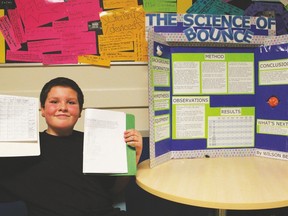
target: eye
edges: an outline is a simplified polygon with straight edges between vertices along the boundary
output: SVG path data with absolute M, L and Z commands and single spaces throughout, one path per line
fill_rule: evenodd
M 52 100 L 50 101 L 49 102 L 49 103 L 56 104 L 59 102 L 56 100 Z
M 77 102 L 73 101 L 69 101 L 68 104 L 73 105 L 77 104 Z

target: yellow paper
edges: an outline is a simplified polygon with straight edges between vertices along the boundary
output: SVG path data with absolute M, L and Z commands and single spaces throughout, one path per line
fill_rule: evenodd
M 99 51 L 102 56 L 111 60 L 112 61 L 147 61 L 147 43 L 145 37 L 145 13 L 142 6 L 132 8 L 105 11 L 100 14 L 101 24 L 102 22 L 103 35 L 99 36 L 99 40 L 98 43 L 99 47 Z
M 100 54 L 101 53 L 108 52 L 123 51 L 127 51 L 131 50 L 131 52 L 134 48 L 133 49 L 133 44 L 132 40 L 131 42 L 117 42 L 115 41 L 114 43 L 106 44 L 101 44 L 99 47 Z
M 148 56 L 147 52 L 148 46 L 145 36 L 145 34 L 137 32 L 133 33 L 135 34 L 127 34 L 127 37 L 123 36 L 122 34 L 118 35 L 107 36 L 101 35 L 99 37 L 99 49 L 101 56 L 104 56 L 112 61 L 121 61 L 119 60 L 128 61 L 136 61 L 147 62 Z M 123 52 L 125 51 L 130 51 L 128 52 Z
M 134 61 L 136 58 L 135 52 L 111 52 L 107 53 L 100 54 L 105 58 L 109 59 L 111 61 Z
M 103 0 L 104 9 L 110 9 L 130 7 L 137 7 L 138 5 L 138 1 L 136 0 L 124 0 L 126 1 L 120 0 Z
M 127 34 L 126 36 L 121 34 L 116 34 L 118 35 L 109 36 L 99 35 L 98 41 L 99 43 L 99 50 L 100 54 L 110 52 L 129 51 L 133 51 L 134 47 L 134 43 L 135 39 L 132 34 Z
M 148 44 L 146 40 L 145 35 L 140 33 L 137 33 L 135 39 L 136 37 L 135 45 L 135 49 L 136 57 L 135 61 L 142 62 L 147 62 L 148 60 Z
M 5 63 L 5 40 L 1 32 L 0 33 L 0 63 Z M 4 16 L 4 10 L 2 9 L 0 9 L 0 17 Z
M 98 36 L 100 44 L 101 43 L 110 43 L 116 40 L 119 41 L 127 42 L 128 41 L 133 41 L 135 37 L 135 34 L 129 33 L 125 34 L 126 35 L 122 34 L 106 35 L 100 35 Z
M 186 13 L 187 9 L 189 9 L 192 5 L 193 4 L 192 0 L 177 0 L 177 13 L 183 14 Z
M 109 35 L 118 34 L 122 34 L 124 35 L 130 32 L 134 32 L 137 31 L 141 32 L 145 32 L 145 11 L 144 11 L 142 6 L 138 6 L 140 7 L 134 7 L 127 9 L 121 9 L 106 11 L 100 13 L 100 17 L 102 25 L 103 34 L 106 36 Z
M 83 56 L 78 56 L 78 63 L 84 63 L 94 65 L 101 66 L 110 67 L 110 61 L 109 59 L 105 59 L 105 58 L 101 56 L 91 55 L 81 55 Z

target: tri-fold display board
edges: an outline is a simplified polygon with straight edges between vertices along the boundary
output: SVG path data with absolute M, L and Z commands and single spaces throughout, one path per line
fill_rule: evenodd
M 288 160 L 288 52 L 288 44 L 284 43 L 266 46 L 264 42 L 276 40 L 278 36 L 272 36 L 273 26 L 261 29 L 257 25 L 265 23 L 273 23 L 274 21 L 268 18 L 262 18 L 261 22 L 251 17 L 242 18 L 238 15 L 237 26 L 227 24 L 234 16 L 217 16 L 217 23 L 226 22 L 221 28 L 212 25 L 208 26 L 209 22 L 213 23 L 213 18 L 202 15 L 201 26 L 195 26 L 196 15 L 190 19 L 191 27 L 183 27 L 185 20 L 172 27 L 154 27 L 149 30 L 149 110 L 150 132 L 150 167 L 155 166 L 165 161 L 176 158 L 213 157 L 260 156 Z M 236 41 L 237 32 L 242 32 L 242 40 L 248 30 L 250 35 L 250 41 Z M 216 41 L 215 33 L 221 31 L 220 35 Z M 207 37 L 207 41 L 202 40 Z

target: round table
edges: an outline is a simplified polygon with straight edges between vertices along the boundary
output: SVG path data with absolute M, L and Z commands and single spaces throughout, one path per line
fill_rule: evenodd
M 203 207 L 218 209 L 218 215 L 226 215 L 226 210 L 250 210 L 275 208 L 288 206 L 288 161 L 259 157 L 226 157 L 222 158 L 206 158 L 184 159 L 173 159 L 150 169 L 149 160 L 144 161 L 139 164 L 136 179 L 137 184 L 143 189 L 150 193 L 162 198 L 179 203 Z

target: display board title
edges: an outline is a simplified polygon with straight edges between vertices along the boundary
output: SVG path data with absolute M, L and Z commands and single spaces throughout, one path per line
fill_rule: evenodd
M 146 26 L 175 26 L 175 28 L 179 28 L 179 23 L 182 23 L 182 28 L 184 27 L 183 33 L 184 33 L 188 41 L 211 42 L 218 42 L 220 41 L 225 42 L 250 43 L 254 35 L 263 35 L 267 35 L 267 31 L 272 30 L 276 30 L 276 22 L 275 18 L 265 17 L 255 17 L 235 15 L 221 15 L 199 14 L 163 14 L 146 14 Z

